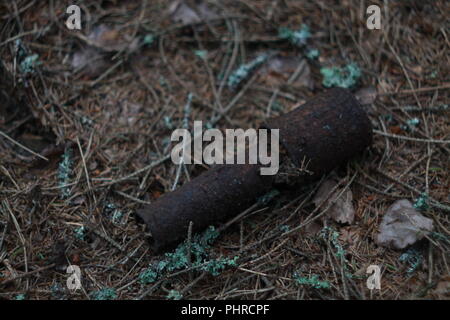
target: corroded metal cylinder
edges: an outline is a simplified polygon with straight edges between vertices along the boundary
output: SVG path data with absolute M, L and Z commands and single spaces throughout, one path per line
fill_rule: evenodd
M 216 166 L 172 192 L 165 194 L 152 204 L 144 207 L 137 212 L 147 225 L 152 235 L 155 250 L 159 251 L 177 243 L 186 238 L 191 220 L 194 232 L 202 230 L 208 226 L 231 218 L 246 209 L 273 187 L 273 176 L 260 175 L 261 165 L 235 164 Z M 278 129 L 281 146 L 286 150 L 291 161 L 299 167 L 305 167 L 316 178 L 336 167 L 362 151 L 371 143 L 372 135 L 371 124 L 366 114 L 349 90 L 336 88 L 319 95 L 289 113 L 266 121 L 262 128 Z
M 372 131 L 371 124 L 365 112 L 351 92 L 341 88 L 334 88 L 315 97 L 301 106 L 290 112 L 276 118 L 268 119 L 263 127 L 270 129 L 279 129 L 280 144 L 286 149 L 291 160 L 299 167 L 306 166 L 306 170 L 312 172 L 312 178 L 317 178 L 333 169 L 355 155 L 361 152 L 372 142 Z
M 187 236 L 190 221 L 193 221 L 193 232 L 201 231 L 208 226 L 232 217 L 250 206 L 260 196 L 268 192 L 271 186 L 273 176 L 259 174 L 260 165 L 254 165 L 244 164 L 242 165 L 217 165 L 174 191 L 164 195 L 154 203 L 141 209 L 137 212 L 147 225 L 152 235 L 154 249 L 158 251 L 178 242 Z

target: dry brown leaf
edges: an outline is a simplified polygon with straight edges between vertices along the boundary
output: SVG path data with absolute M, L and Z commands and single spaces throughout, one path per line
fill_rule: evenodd
M 352 202 L 353 198 L 351 190 L 349 188 L 343 192 L 343 193 L 338 199 L 337 197 L 341 191 L 339 188 L 332 194 L 330 196 L 330 193 L 337 184 L 337 180 L 334 178 L 330 178 L 322 183 L 313 200 L 314 204 L 317 206 L 324 201 L 326 201 L 322 206 L 322 208 L 326 208 L 329 204 L 331 200 L 336 202 L 324 213 L 329 217 L 339 223 L 346 223 L 350 224 L 353 223 L 355 212 Z
M 439 281 L 436 287 L 432 292 L 435 295 L 441 296 L 445 296 L 449 297 L 450 295 L 450 276 L 445 276 L 447 277 L 443 277 L 441 281 Z
M 382 220 L 379 229 L 380 231 L 375 240 L 378 245 L 398 249 L 402 249 L 410 245 L 423 238 L 425 234 L 433 230 L 433 221 L 430 219 L 425 217 L 415 209 L 409 200 L 404 199 L 394 202 L 388 209 Z
M 351 246 L 356 244 L 359 243 L 360 239 L 360 228 L 357 226 L 349 226 L 340 229 L 340 233 L 339 240 Z

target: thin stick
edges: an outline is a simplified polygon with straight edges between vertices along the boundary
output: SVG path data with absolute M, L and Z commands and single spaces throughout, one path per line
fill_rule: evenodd
M 19 238 L 22 244 L 24 255 L 24 260 L 25 272 L 28 273 L 28 262 L 27 253 L 26 242 L 18 222 L 15 216 L 10 207 L 8 200 L 3 200 L 3 204 L 4 208 L 8 211 L 10 215 L 17 232 L 19 236 Z M 26 286 L 28 290 L 28 279 Z
M 35 152 L 21 144 L 13 139 L 7 135 L 2 131 L 0 131 L 0 135 L 1 135 L 10 141 L 23 149 L 36 156 L 46 161 L 49 161 L 49 159 Z
M 89 191 L 93 190 L 92 189 L 90 182 L 90 179 L 86 164 L 85 158 L 80 142 L 78 136 L 77 138 L 77 142 L 78 146 L 82 161 L 86 178 Z
M 378 95 L 389 95 L 406 94 L 410 94 L 416 92 L 424 92 L 437 90 L 442 89 L 446 89 L 450 88 L 450 83 L 446 83 L 446 84 L 440 86 L 430 87 L 425 87 L 414 89 L 403 90 L 396 92 L 390 92 L 378 93 Z
M 12 278 L 0 282 L 0 285 L 5 285 L 10 283 L 18 279 L 30 276 L 36 273 L 50 269 L 54 267 L 55 267 L 55 263 L 52 263 L 52 264 L 36 269 L 31 271 L 20 274 Z
M 124 181 L 141 173 L 147 170 L 149 170 L 153 168 L 171 158 L 170 154 L 167 155 L 140 169 L 128 175 L 106 183 L 102 184 L 96 187 L 103 187 L 112 185 L 116 183 Z
M 430 143 L 446 144 L 450 144 L 450 140 L 441 140 L 427 139 L 415 138 L 399 135 L 386 133 L 382 131 L 377 130 L 373 130 L 374 133 L 384 136 L 392 138 L 396 138 L 404 140 L 419 142 Z

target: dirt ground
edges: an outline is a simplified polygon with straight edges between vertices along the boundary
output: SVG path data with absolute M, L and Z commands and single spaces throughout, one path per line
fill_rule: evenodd
M 7 299 L 447 299 L 450 286 L 449 251 L 450 245 L 449 114 L 450 72 L 449 40 L 450 1 L 324 1 L 262 0 L 184 1 L 159 0 L 137 1 L 15 1 L 0 3 L 0 203 L 0 298 Z M 312 201 L 322 181 L 283 191 L 222 231 L 215 241 L 204 248 L 207 259 L 235 259 L 216 273 L 192 267 L 167 270 L 151 279 L 154 265 L 169 258 L 153 253 L 145 227 L 135 214 L 137 209 L 203 172 L 207 166 L 189 165 L 179 175 L 169 157 L 171 132 L 183 125 L 188 94 L 193 94 L 189 120 L 202 120 L 219 129 L 256 127 L 267 118 L 295 109 L 309 98 L 324 91 L 322 68 L 352 64 L 359 66 L 362 75 L 350 89 L 360 98 L 374 128 L 373 144 L 360 156 L 335 170 L 340 187 L 351 191 L 355 213 L 354 222 L 342 224 L 329 219 Z M 395 201 L 403 198 L 417 204 L 423 196 L 428 203 L 419 212 L 433 221 L 434 230 L 411 247 L 399 249 L 380 246 L 375 241 L 384 214 Z M 255 67 L 239 85 L 231 89 L 226 82 L 236 69 L 266 52 L 278 57 Z M 299 29 L 304 25 L 309 27 L 310 37 L 301 45 L 280 36 L 279 28 Z M 366 28 L 366 7 L 376 3 L 381 9 L 381 30 Z M 67 7 L 73 3 L 81 6 L 81 31 L 67 28 Z M 369 265 L 381 266 L 381 289 L 369 290 L 366 284 Z M 67 265 L 78 265 L 81 271 L 81 290 L 69 290 Z M 415 257 L 405 260 L 405 253 Z

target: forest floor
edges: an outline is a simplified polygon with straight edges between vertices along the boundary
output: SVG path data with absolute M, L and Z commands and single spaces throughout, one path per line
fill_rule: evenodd
M 81 1 L 81 30 L 70 30 L 65 24 L 69 15 L 65 10 L 74 1 L 16 1 L 0 3 L 0 98 L 0 298 L 6 299 L 444 299 L 449 297 L 450 274 L 449 173 L 450 7 L 449 1 L 326 1 L 262 0 L 184 1 Z M 292 190 L 284 190 L 222 231 L 214 240 L 200 248 L 199 259 L 215 270 L 186 265 L 183 254 L 157 255 L 152 251 L 145 225 L 134 215 L 137 209 L 203 172 L 206 166 L 189 165 L 177 176 L 178 167 L 169 160 L 171 131 L 182 126 L 189 93 L 193 97 L 188 119 L 206 121 L 216 128 L 255 128 L 267 118 L 293 110 L 311 97 L 326 90 L 322 68 L 349 66 L 356 66 L 361 73 L 348 87 L 358 96 L 374 127 L 373 144 L 362 155 L 332 172 L 342 189 L 350 190 L 355 215 L 352 223 L 336 223 L 314 204 L 315 192 L 330 175 L 315 183 Z M 390 206 L 401 198 L 419 205 L 420 213 L 433 221 L 433 231 L 409 248 L 399 249 L 380 246 L 375 242 L 381 221 Z M 272 58 L 256 66 L 235 88 L 227 85 L 236 69 L 269 52 Z M 377 3 L 381 9 L 381 30 L 366 28 L 366 6 Z M 367 289 L 367 268 L 373 264 L 381 268 L 381 289 Z M 78 265 L 81 272 L 81 290 L 69 290 L 67 265 Z

